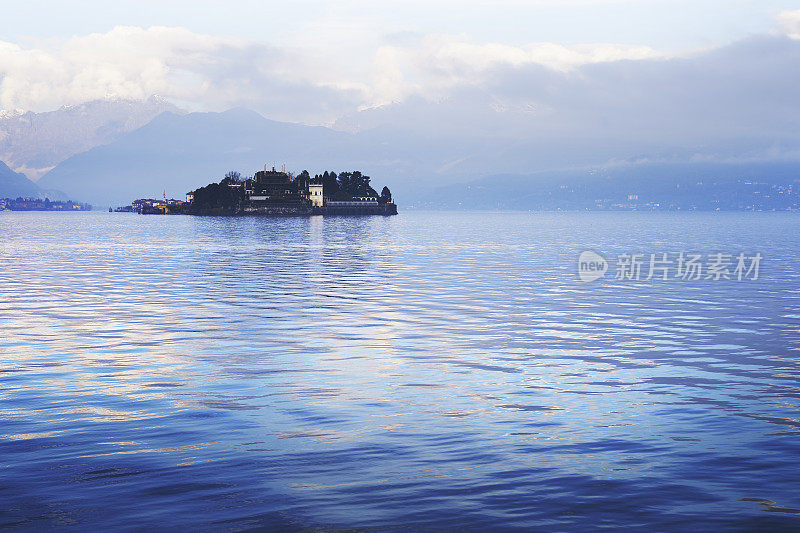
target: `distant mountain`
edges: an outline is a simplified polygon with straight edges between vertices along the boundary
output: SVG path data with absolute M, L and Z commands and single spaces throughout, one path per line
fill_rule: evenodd
M 418 182 L 433 165 L 420 159 L 432 150 L 423 148 L 427 140 L 417 138 L 394 140 L 372 131 L 354 135 L 321 127 L 271 121 L 255 112 L 239 108 L 220 113 L 163 114 L 138 130 L 128 133 L 111 143 L 68 158 L 41 179 L 40 186 L 63 190 L 71 197 L 99 205 L 127 204 L 135 198 L 161 196 L 163 190 L 169 196 L 181 198 L 187 191 L 220 179 L 228 170 L 238 170 L 244 175 L 251 175 L 265 165 L 280 167 L 285 163 L 289 171 L 308 169 L 312 174 L 326 170 L 360 170 L 373 177 L 377 186 L 392 185 L 399 181 Z
M 54 111 L 41 113 L 0 111 L 0 158 L 12 168 L 27 175 L 31 180 L 36 180 L 53 167 L 70 156 L 113 141 L 125 133 L 141 127 L 161 113 L 167 111 L 179 113 L 179 109 L 159 97 L 152 97 L 146 100 L 99 100 L 73 106 L 66 106 Z
M 34 197 L 38 197 L 41 191 L 37 185 L 22 174 L 14 172 L 4 163 L 0 160 L 0 198 Z
M 280 166 L 284 161 L 292 169 L 324 162 L 330 165 L 343 164 L 349 135 L 324 128 L 282 123 L 271 121 L 252 111 L 235 109 L 222 113 L 162 114 L 143 127 L 127 134 L 116 141 L 68 158 L 40 180 L 40 186 L 61 189 L 71 197 L 84 199 L 97 205 L 122 205 L 141 197 L 160 197 L 164 189 L 169 196 L 181 198 L 187 191 L 222 178 L 226 171 L 233 169 L 252 174 L 266 163 Z
M 168 196 L 181 197 L 187 191 L 219 179 L 229 170 L 238 170 L 244 175 L 251 175 L 265 165 L 281 167 L 284 162 L 291 171 L 309 170 L 312 174 L 325 171 L 359 170 L 371 176 L 379 187 L 387 184 L 399 200 L 422 184 L 449 182 L 479 177 L 489 168 L 493 168 L 493 153 L 483 141 L 429 137 L 422 134 L 382 127 L 353 134 L 322 127 L 272 121 L 253 111 L 240 108 L 218 113 L 162 114 L 139 129 L 122 135 L 115 141 L 73 156 L 58 165 L 41 179 L 41 186 L 63 190 L 72 198 L 100 205 L 128 204 L 134 198 L 160 196 L 164 190 Z M 458 165 L 477 152 L 483 154 L 482 162 L 465 169 Z
M 524 175 L 514 174 L 495 175 L 463 184 L 422 189 L 408 201 L 419 207 L 457 209 L 581 210 L 637 209 L 644 210 L 773 210 L 800 209 L 800 162 L 781 161 L 777 162 L 725 162 L 641 163 L 607 167 L 557 170 Z
M 713 209 L 721 202 L 733 207 L 735 196 L 744 199 L 749 194 L 759 195 L 744 181 L 761 181 L 784 186 L 800 176 L 797 163 L 635 163 L 601 167 L 588 165 L 602 157 L 602 153 L 591 154 L 578 147 L 568 150 L 556 150 L 553 142 L 513 143 L 501 137 L 483 138 L 466 132 L 460 137 L 436 136 L 384 126 L 352 134 L 326 128 L 272 121 L 245 109 L 235 109 L 220 113 L 162 114 L 139 129 L 121 135 L 117 140 L 70 157 L 44 176 L 39 183 L 44 188 L 63 190 L 70 198 L 99 206 L 123 205 L 142 197 L 159 197 L 164 190 L 169 197 L 182 198 L 186 191 L 220 180 L 228 170 L 237 170 L 246 176 L 266 165 L 280 167 L 284 162 L 291 171 L 360 170 L 371 176 L 378 187 L 388 184 L 399 204 L 441 208 L 560 209 L 605 208 L 628 201 L 628 196 L 637 197 L 641 203 L 663 203 L 667 197 L 698 209 Z M 709 188 L 706 184 L 715 180 L 743 182 L 736 191 L 726 184 Z M 562 170 L 523 173 L 524 169 L 553 168 Z M 671 154 L 675 161 L 689 160 L 690 154 Z M 563 170 L 566 160 L 582 169 Z

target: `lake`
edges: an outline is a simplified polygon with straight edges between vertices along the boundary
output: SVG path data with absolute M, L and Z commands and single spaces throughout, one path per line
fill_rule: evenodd
M 0 526 L 24 529 L 237 531 L 242 530 L 567 530 L 728 531 L 800 529 L 800 215 L 785 213 L 638 213 L 402 212 L 399 216 L 358 218 L 217 218 L 96 213 L 0 213 Z M 578 254 L 591 249 L 613 263 L 624 253 L 677 255 L 686 252 L 763 255 L 757 279 L 614 279 L 613 274 L 587 284 L 578 277 Z

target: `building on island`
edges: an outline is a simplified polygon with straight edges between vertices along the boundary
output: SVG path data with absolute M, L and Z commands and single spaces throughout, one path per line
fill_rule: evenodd
M 272 167 L 269 171 L 266 167 L 243 181 L 237 172 L 231 172 L 222 180 L 186 193 L 186 204 L 179 209 L 166 211 L 193 214 L 223 215 L 254 214 L 285 216 L 322 215 L 367 215 L 371 214 L 386 215 L 397 213 L 396 206 L 391 200 L 391 195 L 383 193 L 379 196 L 369 185 L 370 178 L 357 171 L 337 175 L 333 173 L 312 177 L 305 171 L 295 175 L 283 169 L 279 171 Z
M 323 207 L 324 203 L 324 192 L 322 183 L 310 183 L 308 189 L 308 199 L 310 200 L 313 207 Z
M 134 200 L 130 205 L 117 207 L 112 211 L 119 212 L 129 212 L 143 214 L 168 214 L 176 211 L 183 205 L 187 203 L 176 199 L 167 199 L 165 193 L 161 199 L 145 198 Z M 187 197 L 191 194 L 188 192 Z
M 244 198 L 244 210 L 248 212 L 257 212 L 269 209 L 292 208 L 303 208 L 322 209 L 328 206 L 332 208 L 342 208 L 375 207 L 379 205 L 378 198 L 374 196 L 359 196 L 349 197 L 346 201 L 334 200 L 326 196 L 323 183 L 310 177 L 307 173 L 303 173 L 296 177 L 290 173 L 277 170 L 273 167 L 270 171 L 266 169 L 256 172 L 252 178 L 236 183 L 230 183 L 229 186 L 242 187 Z
M 254 177 L 246 180 L 242 183 L 231 184 L 231 186 L 244 187 L 245 201 L 255 205 L 255 207 L 267 205 L 278 207 L 296 207 L 305 203 L 308 190 L 308 182 L 304 180 L 295 180 L 291 174 L 281 171 L 276 171 L 273 166 L 272 170 L 264 170 L 255 173 Z

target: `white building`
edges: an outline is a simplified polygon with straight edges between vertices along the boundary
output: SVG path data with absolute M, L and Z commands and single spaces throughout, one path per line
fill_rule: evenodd
M 310 183 L 308 186 L 308 199 L 311 201 L 312 207 L 322 207 L 324 202 L 323 201 L 323 185 L 321 184 Z

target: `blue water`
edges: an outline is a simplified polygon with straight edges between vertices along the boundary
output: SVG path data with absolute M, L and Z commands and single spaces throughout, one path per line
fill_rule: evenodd
M 450 530 L 591 531 L 595 530 L 800 531 L 800 216 L 791 214 L 499 213 L 405 213 L 396 217 L 283 219 L 167 217 L 98 213 L 0 213 L 0 525 L 23 529 L 106 530 Z M 612 258 L 621 252 L 761 252 L 765 258 L 757 281 L 578 281 L 576 255 L 588 247 Z

